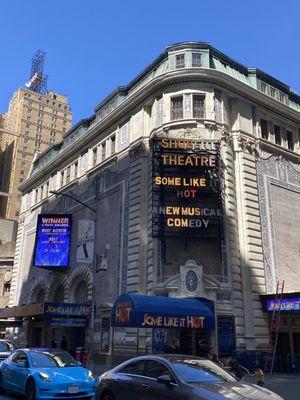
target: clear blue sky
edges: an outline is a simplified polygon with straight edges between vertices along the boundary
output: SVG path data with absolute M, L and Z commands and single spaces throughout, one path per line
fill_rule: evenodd
M 0 6 L 0 112 L 6 112 L 8 102 L 14 91 L 28 80 L 32 55 L 38 49 L 46 51 L 47 55 L 45 71 L 48 76 L 48 87 L 59 92 L 67 94 L 73 111 L 73 122 L 91 115 L 95 106 L 117 86 L 126 84 L 150 63 L 170 44 L 182 41 L 209 41 L 215 47 L 245 65 L 259 68 L 281 80 L 300 92 L 300 0 L 254 0 L 250 1 L 238 0 L 49 0 L 2 0 Z

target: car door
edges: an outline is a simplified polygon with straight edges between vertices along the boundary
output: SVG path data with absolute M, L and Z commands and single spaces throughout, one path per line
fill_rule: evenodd
M 18 351 L 11 356 L 10 362 L 6 363 L 4 373 L 5 385 L 7 389 L 18 392 L 23 393 L 25 388 L 25 383 L 27 379 L 28 373 L 28 359 L 26 353 L 22 351 Z M 21 362 L 25 366 L 19 366 Z
M 142 387 L 142 394 L 141 398 L 144 400 L 181 400 L 185 399 L 184 395 L 180 393 L 179 387 L 174 376 L 167 365 L 160 361 L 156 360 L 147 360 L 145 365 L 144 378 L 145 379 L 144 384 Z M 158 382 L 157 378 L 163 376 L 168 376 L 171 381 L 170 385 L 163 384 Z
M 112 390 L 115 396 L 119 400 L 141 400 L 141 389 L 144 382 L 145 360 L 138 360 L 129 363 L 121 369 L 115 373 L 113 385 Z

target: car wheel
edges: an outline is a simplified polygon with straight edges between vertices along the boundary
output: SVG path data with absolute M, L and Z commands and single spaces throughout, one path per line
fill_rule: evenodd
M 101 400 L 115 400 L 115 398 L 113 394 L 109 391 L 105 391 L 101 396 Z
M 26 400 L 36 400 L 36 395 L 35 384 L 33 380 L 34 379 L 29 379 L 26 385 L 25 394 L 25 396 Z

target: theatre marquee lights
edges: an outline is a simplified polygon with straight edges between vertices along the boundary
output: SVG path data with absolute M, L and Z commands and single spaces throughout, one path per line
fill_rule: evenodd
M 221 176 L 220 159 L 218 150 L 207 151 L 201 147 L 198 141 L 187 139 L 153 139 L 152 143 L 153 191 L 153 237 L 166 236 L 207 237 L 219 237 L 222 217 L 221 196 Z

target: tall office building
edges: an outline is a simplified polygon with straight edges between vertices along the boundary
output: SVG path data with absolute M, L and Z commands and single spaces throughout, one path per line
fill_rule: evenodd
M 64 133 L 71 127 L 72 119 L 72 115 L 68 102 L 67 97 L 54 92 L 49 89 L 43 94 L 26 89 L 20 87 L 14 94 L 9 104 L 9 108 L 5 116 L 2 131 L 2 151 L 4 152 L 14 144 L 14 148 L 11 161 L 10 172 L 9 195 L 0 197 L 0 209 L 3 211 L 1 217 L 9 219 L 17 219 L 20 211 L 20 206 L 21 194 L 18 189 L 19 184 L 22 183 L 27 176 L 35 153 L 41 153 L 50 145 L 61 140 Z

